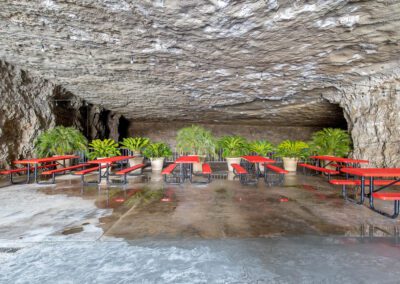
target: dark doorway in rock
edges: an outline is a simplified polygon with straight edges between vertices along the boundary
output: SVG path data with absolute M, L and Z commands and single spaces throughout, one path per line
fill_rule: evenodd
M 129 120 L 128 120 L 123 116 L 121 116 L 119 120 L 118 127 L 119 138 L 120 142 L 123 138 L 127 138 L 129 135 L 129 128 L 130 124 Z
M 331 107 L 330 112 L 332 117 L 330 122 L 327 123 L 326 127 L 341 128 L 339 129 L 347 130 L 348 128 L 347 122 L 345 118 L 343 109 L 338 105 L 340 104 L 331 104 Z

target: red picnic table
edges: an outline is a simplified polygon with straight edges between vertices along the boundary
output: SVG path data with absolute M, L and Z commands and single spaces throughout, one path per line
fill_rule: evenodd
M 318 155 L 320 156 L 311 156 L 310 158 L 317 160 L 326 161 L 331 162 L 324 166 L 327 166 L 333 162 L 345 164 L 347 166 L 353 164 L 354 166 L 358 164 L 367 164 L 370 162 L 367 160 L 358 159 L 339 157 L 323 155 Z
M 249 163 L 254 165 L 255 167 L 255 172 L 257 176 L 257 177 L 261 176 L 260 164 L 262 164 L 264 165 L 268 163 L 275 163 L 276 161 L 272 159 L 267 158 L 262 156 L 256 156 L 258 155 L 253 156 L 248 155 L 240 157 Z M 247 170 L 251 170 L 249 166 L 247 169 Z M 265 174 L 265 169 L 264 171 L 264 176 Z
M 384 189 L 398 183 L 400 180 L 400 168 L 343 168 L 340 170 L 344 173 L 360 177 L 361 182 L 361 191 L 360 204 L 364 203 L 365 189 L 365 179 L 368 178 L 369 180 L 369 194 L 370 208 L 375 211 L 383 215 L 393 218 L 397 217 L 399 215 L 400 207 L 400 193 L 376 193 Z M 394 214 L 390 215 L 384 212 L 378 210 L 374 208 L 374 197 L 384 200 L 394 200 Z M 377 189 L 374 189 L 374 182 L 376 178 L 394 178 L 393 180 L 389 180 L 389 182 L 382 186 Z
M 97 164 L 99 169 L 98 168 L 99 173 L 98 178 L 98 184 L 100 184 L 103 176 L 101 172 L 102 166 L 106 165 L 106 170 L 104 174 L 108 183 L 109 182 L 110 170 L 110 165 L 113 163 L 124 161 L 132 158 L 136 158 L 133 156 L 116 156 L 114 157 L 105 158 L 89 161 L 86 163 L 91 164 Z
M 192 156 L 182 156 L 176 159 L 175 163 L 178 164 L 180 164 L 180 169 L 181 183 L 183 183 L 185 179 L 185 178 L 189 178 L 191 182 L 192 178 L 193 170 L 193 163 L 200 163 L 200 159 L 199 156 L 195 155 L 190 155 Z
M 65 155 L 63 156 L 56 156 L 44 158 L 38 158 L 22 160 L 18 160 L 13 162 L 15 164 L 26 164 L 27 166 L 27 183 L 29 183 L 30 179 L 31 164 L 32 165 L 34 165 L 34 180 L 37 184 L 38 181 L 37 179 L 38 173 L 38 165 L 42 163 L 47 163 L 52 162 L 63 161 L 63 165 L 61 166 L 65 167 L 65 161 L 68 160 L 75 159 L 79 158 L 79 156 L 71 155 Z M 57 163 L 60 165 L 62 164 Z

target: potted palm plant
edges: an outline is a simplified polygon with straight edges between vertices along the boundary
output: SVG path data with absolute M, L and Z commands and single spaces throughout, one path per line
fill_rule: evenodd
M 83 151 L 87 149 L 87 140 L 80 131 L 72 127 L 58 126 L 45 132 L 38 136 L 36 140 L 34 145 L 36 153 L 38 157 L 61 156 L 71 154 L 73 154 L 78 151 Z M 68 159 L 66 162 L 67 163 L 71 162 Z
M 172 152 L 170 148 L 167 144 L 159 142 L 160 143 L 151 143 L 145 148 L 143 152 L 144 156 L 150 158 L 151 162 L 152 171 L 160 171 L 162 170 L 165 158 L 168 157 L 172 156 Z
M 326 128 L 316 132 L 312 136 L 312 140 L 310 144 L 312 151 L 319 155 L 324 155 L 342 157 L 346 157 L 351 149 L 351 140 L 349 135 L 346 130 L 331 128 Z
M 100 159 L 104 158 L 117 156 L 121 154 L 118 148 L 119 144 L 112 139 L 106 139 L 102 140 L 98 139 L 94 139 L 89 145 L 89 149 L 90 151 L 88 154 L 89 159 L 93 160 L 96 159 Z
M 257 141 L 250 142 L 249 147 L 250 152 L 252 152 L 257 154 L 261 156 L 267 157 L 268 154 L 272 153 L 275 149 L 275 148 L 271 142 L 264 140 L 259 140 Z M 260 170 L 261 169 L 265 166 L 264 165 L 263 163 L 259 163 Z
M 222 151 L 222 156 L 226 159 L 228 167 L 228 170 L 232 172 L 233 170 L 231 164 L 236 163 L 240 164 L 241 156 L 245 155 L 249 153 L 249 146 L 245 138 L 240 136 L 225 136 L 221 138 L 220 138 L 218 142 L 218 146 Z
M 277 148 L 277 156 L 278 156 L 282 157 L 285 170 L 289 171 L 290 172 L 296 172 L 299 159 L 304 158 L 307 156 L 307 152 L 309 147 L 308 144 L 302 141 L 297 141 L 285 140 L 280 143 Z
M 150 145 L 150 140 L 149 138 L 141 137 L 130 137 L 128 138 L 124 138 L 122 142 L 119 144 L 123 147 L 121 148 L 131 151 L 135 158 L 129 159 L 129 163 L 131 167 L 143 163 L 144 157 L 142 156 L 142 152 L 146 146 Z
M 216 143 L 215 139 L 210 131 L 200 126 L 192 125 L 193 126 L 183 128 L 178 131 L 176 140 L 177 142 L 177 150 L 180 154 L 184 154 L 188 153 L 199 156 L 201 162 L 193 164 L 193 171 L 201 171 L 202 167 L 201 168 L 202 164 L 207 156 L 211 156 L 215 155 L 216 149 Z

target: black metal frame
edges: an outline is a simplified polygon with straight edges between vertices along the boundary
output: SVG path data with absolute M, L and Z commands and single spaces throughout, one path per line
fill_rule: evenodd
M 270 169 L 269 168 L 267 172 L 267 168 L 265 165 L 264 170 L 264 181 L 266 185 L 271 186 L 284 184 L 283 183 L 285 175 L 285 174 L 282 173 L 278 173 Z M 278 177 L 276 180 L 272 179 L 272 181 L 266 177 L 274 177 L 276 176 Z
M 237 177 L 238 177 L 241 184 L 246 185 L 257 185 L 258 183 L 258 177 L 257 179 L 258 172 L 255 173 L 255 178 L 252 179 L 251 176 L 254 175 L 249 172 L 258 170 L 254 168 L 257 167 L 251 163 L 242 160 L 239 166 L 241 166 L 246 169 L 247 173 L 245 174 L 239 174 L 233 167 L 233 172 L 235 176 L 234 179 Z
M 120 175 L 114 174 L 110 176 L 117 176 L 121 178 L 120 182 L 110 182 L 109 175 L 107 177 L 107 184 L 108 186 L 119 185 L 124 185 L 128 184 L 127 176 L 133 176 L 131 177 L 138 176 L 143 176 L 143 170 L 150 165 L 146 164 L 145 165 L 141 167 L 130 171 L 122 175 Z M 136 170 L 140 170 L 140 173 L 130 173 L 133 171 L 138 171 Z M 122 168 L 122 165 L 121 166 Z
M 400 179 L 395 179 L 390 183 L 386 185 L 382 186 L 375 190 L 374 187 L 374 177 L 370 177 L 369 180 L 370 183 L 369 188 L 369 193 L 365 196 L 369 197 L 369 205 L 370 209 L 382 215 L 393 219 L 398 217 L 400 212 L 400 200 L 394 200 L 394 207 L 393 214 L 390 214 L 383 211 L 379 210 L 374 207 L 374 203 L 373 194 L 374 192 L 378 192 L 395 184 L 399 182 L 400 180 Z M 360 182 L 365 185 L 365 179 Z

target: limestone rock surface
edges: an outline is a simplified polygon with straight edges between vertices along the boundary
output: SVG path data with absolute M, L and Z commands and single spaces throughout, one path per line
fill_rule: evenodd
M 99 0 L 61 1 L 50 0 L 1 1 L 0 6 L 0 58 L 51 81 L 91 104 L 96 105 L 135 121 L 179 121 L 213 123 L 255 124 L 281 126 L 337 126 L 337 107 L 326 101 L 340 104 L 343 108 L 356 148 L 354 155 L 370 159 L 378 164 L 399 165 L 397 158 L 390 157 L 399 150 L 394 142 L 396 138 L 396 126 L 400 121 L 393 106 L 397 106 L 400 44 L 400 2 L 388 0 L 366 1 L 324 0 L 317 1 L 255 0 L 238 1 L 228 0 Z

